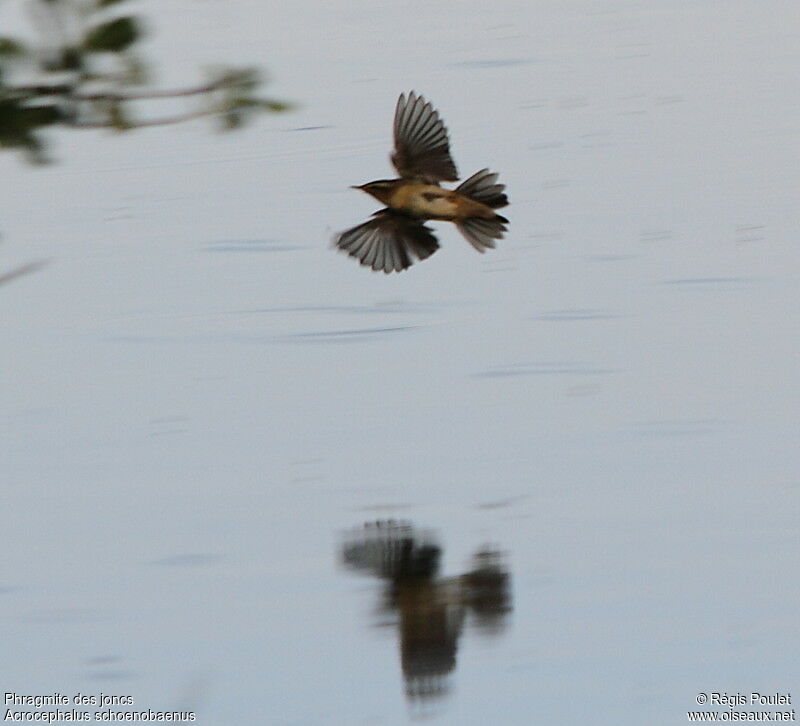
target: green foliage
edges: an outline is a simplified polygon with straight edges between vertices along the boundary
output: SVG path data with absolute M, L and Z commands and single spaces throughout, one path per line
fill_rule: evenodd
M 293 105 L 287 102 L 268 99 L 258 100 L 258 104 L 260 108 L 270 112 L 277 113 L 288 111 L 292 109 Z
M 120 57 L 121 71 L 120 79 L 125 85 L 132 86 L 141 86 L 147 83 L 149 78 L 148 68 L 142 59 L 130 53 L 126 53 Z
M 64 121 L 61 109 L 56 104 L 24 105 L 24 99 L 3 96 L 0 100 L 0 148 L 17 149 L 24 151 L 28 160 L 34 163 L 45 163 L 47 159 L 43 150 L 43 144 L 37 133 L 42 127 L 53 125 Z
M 42 69 L 48 72 L 71 71 L 80 71 L 83 67 L 83 55 L 80 49 L 73 47 L 63 47 L 42 63 Z
M 218 88 L 216 104 L 212 111 L 218 113 L 221 131 L 237 130 L 259 112 L 283 112 L 291 109 L 291 104 L 286 102 L 255 97 L 253 93 L 263 81 L 257 68 L 244 68 L 242 69 L 218 69 L 211 76 L 211 85 Z
M 116 101 L 111 101 L 108 105 L 107 114 L 110 124 L 116 131 L 125 131 L 133 128 L 132 123 L 128 117 L 123 103 Z
M 83 48 L 89 51 L 98 51 L 117 52 L 125 50 L 140 37 L 140 31 L 136 20 L 131 17 L 121 17 L 90 29 L 83 42 Z
M 0 149 L 21 149 L 29 161 L 39 163 L 47 161 L 43 131 L 54 124 L 72 128 L 109 128 L 121 132 L 144 126 L 174 123 L 206 115 L 218 117 L 222 130 L 238 129 L 258 113 L 287 111 L 290 103 L 256 96 L 263 79 L 255 68 L 226 68 L 215 71 L 206 84 L 167 92 L 143 88 L 148 81 L 147 65 L 134 50 L 143 35 L 143 24 L 138 17 L 117 14 L 116 7 L 126 0 L 29 0 L 38 33 L 38 42 L 28 43 L 16 38 L 0 36 Z M 179 115 L 136 118 L 130 106 L 150 111 L 161 98 L 200 98 L 201 106 Z M 14 85 L 10 80 L 15 74 L 16 66 L 23 64 L 28 69 L 38 66 L 39 74 L 34 84 Z
M 0 37 L 0 57 L 18 57 L 26 54 L 26 49 L 22 43 L 12 38 Z

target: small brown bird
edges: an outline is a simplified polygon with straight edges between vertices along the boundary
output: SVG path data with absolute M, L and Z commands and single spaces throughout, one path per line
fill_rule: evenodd
M 432 229 L 423 223 L 427 220 L 452 221 L 471 245 L 479 252 L 495 247 L 494 240 L 503 238 L 508 220 L 492 210 L 507 206 L 509 202 L 503 191 L 505 186 L 497 183 L 497 174 L 483 168 L 453 190 L 442 188 L 439 181 L 458 181 L 458 173 L 450 154 L 447 130 L 438 113 L 424 98 L 411 91 L 408 96 L 401 94 L 397 103 L 394 120 L 394 151 L 390 159 L 400 175 L 398 179 L 373 181 L 356 187 L 381 201 L 386 207 L 373 214 L 374 219 L 339 234 L 334 241 L 336 246 L 358 260 L 361 264 L 386 273 L 405 270 L 417 259 L 423 260 L 435 252 L 439 245 Z

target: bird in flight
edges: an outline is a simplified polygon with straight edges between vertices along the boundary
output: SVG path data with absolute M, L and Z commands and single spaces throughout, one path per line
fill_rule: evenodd
M 451 157 L 447 130 L 438 113 L 424 97 L 412 91 L 407 95 L 401 94 L 397 103 L 394 120 L 394 150 L 390 158 L 401 178 L 374 181 L 355 187 L 373 196 L 386 206 L 372 215 L 372 219 L 337 235 L 334 242 L 336 247 L 355 258 L 363 265 L 385 273 L 404 271 L 417 259 L 424 260 L 440 247 L 432 229 L 424 223 L 428 220 L 452 221 L 471 245 L 479 252 L 495 247 L 495 240 L 503 238 L 508 220 L 493 210 L 509 205 L 508 198 L 503 192 L 505 186 L 497 183 L 497 174 L 485 169 L 477 172 L 453 190 L 442 188 L 439 181 L 458 181 L 458 173 Z

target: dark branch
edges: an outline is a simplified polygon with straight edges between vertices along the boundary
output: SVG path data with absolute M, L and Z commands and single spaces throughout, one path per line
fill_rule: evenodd
M 6 283 L 21 276 L 37 271 L 48 264 L 50 260 L 38 260 L 18 267 L 4 273 L 0 273 L 0 284 Z
M 113 102 L 183 97 L 207 94 L 231 85 L 230 79 L 222 78 L 215 81 L 199 86 L 183 89 L 131 92 L 121 93 L 109 91 L 90 93 L 84 93 L 77 91 L 75 86 L 70 84 L 43 85 L 39 84 L 7 87 L 8 94 L 41 96 L 54 95 L 68 96 L 73 100 L 81 102 L 98 102 L 102 101 Z
M 220 113 L 218 109 L 203 109 L 196 111 L 172 116 L 153 119 L 126 122 L 125 128 L 130 129 L 175 124 Z M 71 128 L 86 129 L 118 128 L 114 123 L 107 121 L 86 121 L 68 120 L 64 123 Z

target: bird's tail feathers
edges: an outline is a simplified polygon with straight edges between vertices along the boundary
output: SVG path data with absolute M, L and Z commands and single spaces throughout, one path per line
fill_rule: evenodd
M 498 174 L 491 172 L 487 169 L 482 169 L 464 181 L 454 190 L 458 193 L 494 209 L 507 206 L 509 201 L 504 191 L 505 185 L 497 183 Z

